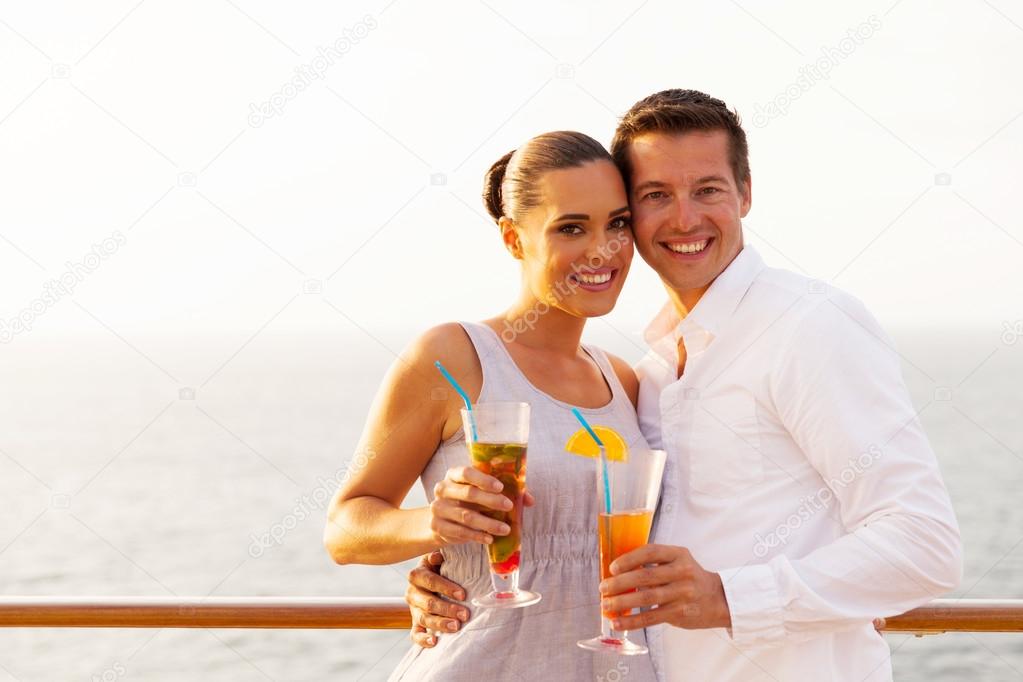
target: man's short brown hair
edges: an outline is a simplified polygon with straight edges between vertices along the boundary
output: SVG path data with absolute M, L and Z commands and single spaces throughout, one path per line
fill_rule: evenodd
M 747 139 L 737 112 L 730 110 L 724 102 L 696 90 L 668 89 L 648 96 L 634 104 L 622 118 L 616 130 L 611 146 L 611 154 L 623 175 L 628 186 L 631 182 L 632 170 L 628 153 L 629 147 L 636 137 L 649 133 L 681 134 L 686 132 L 724 130 L 729 136 L 729 159 L 734 178 L 741 193 L 745 194 L 747 181 L 750 177 Z

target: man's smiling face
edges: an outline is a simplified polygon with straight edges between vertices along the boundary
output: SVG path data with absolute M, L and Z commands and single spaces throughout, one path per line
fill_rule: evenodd
M 729 161 L 729 136 L 722 130 L 679 133 L 652 132 L 637 136 L 630 143 L 628 153 L 632 170 L 630 192 L 636 248 L 647 263 L 657 271 L 665 285 L 690 309 L 709 285 L 732 261 L 743 247 L 741 220 L 749 212 L 751 204 L 751 187 L 748 179 L 743 186 L 738 186 Z

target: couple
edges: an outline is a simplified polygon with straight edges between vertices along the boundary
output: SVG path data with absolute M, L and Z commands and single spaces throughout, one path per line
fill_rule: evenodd
M 537 136 L 495 163 L 485 178 L 484 201 L 507 251 L 521 263 L 521 292 L 505 312 L 482 322 L 441 324 L 416 340 L 389 371 L 372 408 L 360 445 L 376 455 L 339 490 L 330 507 L 324 542 L 337 563 L 389 564 L 428 554 L 410 577 L 414 646 L 391 678 L 403 680 L 780 680 L 891 680 L 890 653 L 871 619 L 904 612 L 956 587 L 962 574 L 959 530 L 932 451 L 916 417 L 889 339 L 858 300 L 800 275 L 765 266 L 755 249 L 744 244 L 741 222 L 752 206 L 747 141 L 737 116 L 719 99 L 691 90 L 666 90 L 635 103 L 618 125 L 610 152 L 580 132 L 556 132 Z M 433 368 L 439 359 L 476 402 L 530 402 L 529 483 L 523 532 L 522 585 L 543 594 L 541 603 L 520 610 L 469 609 L 469 600 L 490 590 L 488 564 L 482 546 L 509 530 L 477 509 L 505 509 L 495 481 L 469 467 L 458 398 Z M 565 439 L 579 428 L 569 409 L 577 406 L 590 422 L 614 428 L 634 447 L 664 448 L 668 454 L 652 543 L 616 560 L 611 578 L 600 583 L 592 461 L 564 452 Z M 631 265 L 634 246 L 663 281 L 669 300 L 646 332 L 650 351 L 636 368 L 580 341 L 585 321 L 611 312 Z M 599 631 L 598 585 L 607 611 L 643 608 L 614 625 L 650 647 L 651 655 L 621 658 L 583 651 L 575 643 Z M 419 510 L 399 507 L 418 477 L 432 502 Z

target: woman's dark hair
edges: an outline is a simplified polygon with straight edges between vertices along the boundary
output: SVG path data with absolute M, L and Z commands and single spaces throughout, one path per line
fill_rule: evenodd
M 497 223 L 503 215 L 513 219 L 540 204 L 540 195 L 537 185 L 541 176 L 548 171 L 578 167 L 590 161 L 604 160 L 612 161 L 611 155 L 599 142 L 582 133 L 571 131 L 555 131 L 533 137 L 518 149 L 507 153 L 492 165 L 485 175 L 483 191 L 483 200 L 488 212 Z

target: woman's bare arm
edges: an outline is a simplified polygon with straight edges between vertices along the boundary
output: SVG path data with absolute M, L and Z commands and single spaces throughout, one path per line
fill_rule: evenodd
M 391 564 L 418 556 L 446 545 L 464 541 L 492 542 L 492 535 L 501 534 L 506 526 L 467 507 L 466 502 L 503 510 L 506 498 L 494 490 L 501 483 L 466 466 L 451 470 L 435 491 L 437 498 L 431 506 L 414 509 L 400 509 L 400 505 L 441 442 L 457 430 L 461 402 L 433 365 L 440 359 L 473 398 L 478 394 L 482 381 L 479 364 L 470 341 L 459 325 L 451 324 L 433 328 L 414 342 L 391 367 L 374 401 L 357 449 L 366 465 L 352 473 L 331 501 L 324 533 L 324 545 L 336 563 Z

